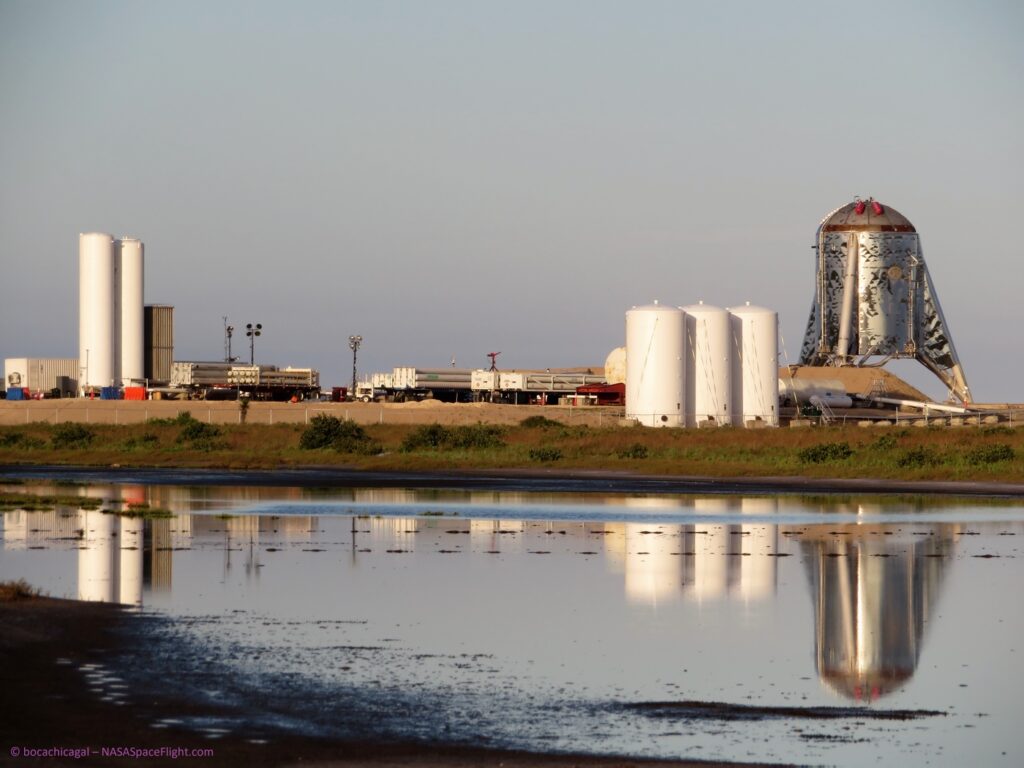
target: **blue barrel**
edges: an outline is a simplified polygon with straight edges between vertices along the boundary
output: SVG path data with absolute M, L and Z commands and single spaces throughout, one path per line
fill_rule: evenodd
M 11 401 L 16 400 L 25 400 L 23 389 L 21 388 L 9 388 L 7 391 L 7 400 Z
M 100 400 L 117 400 L 121 399 L 121 390 L 117 387 L 101 387 Z

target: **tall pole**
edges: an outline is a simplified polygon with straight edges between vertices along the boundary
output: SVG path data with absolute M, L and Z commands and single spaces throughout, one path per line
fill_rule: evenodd
M 254 324 L 250 323 L 246 325 L 246 334 L 250 340 L 250 365 L 254 365 L 254 344 L 255 338 L 261 335 L 262 324 L 258 323 Z
M 352 378 L 350 396 L 355 398 L 357 375 L 357 357 L 358 349 L 362 341 L 361 335 L 353 335 L 349 337 L 349 346 L 353 353 Z

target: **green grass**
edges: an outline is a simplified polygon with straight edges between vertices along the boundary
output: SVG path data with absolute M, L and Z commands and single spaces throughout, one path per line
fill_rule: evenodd
M 1024 482 L 1024 427 L 895 429 L 884 431 L 850 426 L 753 430 L 693 430 L 571 426 L 535 418 L 517 426 L 473 425 L 356 425 L 324 422 L 312 435 L 303 424 L 197 426 L 193 419 L 177 418 L 132 425 L 89 425 L 91 437 L 67 432 L 43 423 L 0 428 L 0 463 L 106 466 L 250 469 L 313 466 L 377 470 L 414 471 L 556 467 L 560 470 L 600 470 L 717 477 L 786 476 L 920 480 L 957 480 Z M 93 501 L 74 496 L 60 501 L 35 497 L 22 503 L 53 506 L 86 504 Z

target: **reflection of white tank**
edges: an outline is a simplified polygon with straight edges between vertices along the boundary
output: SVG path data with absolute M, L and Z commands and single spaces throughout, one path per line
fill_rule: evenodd
M 748 304 L 730 310 L 732 341 L 734 346 L 732 378 L 734 426 L 744 426 L 749 421 L 761 421 L 771 426 L 778 426 L 779 385 L 778 380 L 778 319 L 777 312 Z
M 607 384 L 620 384 L 626 381 L 626 347 L 617 347 L 610 352 L 606 358 L 604 366 L 604 376 Z
M 133 238 L 123 238 L 117 241 L 120 283 L 119 301 L 120 351 L 120 374 L 121 382 L 125 387 L 145 383 L 144 361 L 144 298 L 143 294 L 144 278 L 143 245 L 140 240 Z
M 82 375 L 79 387 L 111 387 L 118 374 L 115 304 L 115 253 L 113 236 L 103 233 L 80 234 L 79 274 L 80 280 L 79 311 L 79 356 Z
M 815 247 L 817 254 L 816 291 L 801 353 L 801 365 L 864 365 L 872 357 L 884 362 L 891 358 L 914 358 L 934 372 L 960 401 L 969 402 L 970 392 L 924 259 L 919 236 L 911 222 L 900 213 L 871 199 L 856 200 L 831 212 L 819 225 Z
M 98 512 L 80 511 L 79 516 L 79 524 L 83 531 L 83 541 L 78 553 L 78 599 L 86 601 L 116 602 L 119 596 L 118 581 L 119 551 L 115 547 L 117 520 L 115 516 Z
M 720 308 L 701 303 L 682 308 L 686 315 L 687 358 L 686 363 L 686 426 L 696 426 L 710 421 L 719 426 L 732 424 L 732 349 L 729 313 Z
M 645 426 L 684 427 L 684 392 L 686 369 L 684 354 L 684 314 L 679 308 L 653 305 L 632 308 L 626 314 L 626 417 L 636 419 Z
M 121 518 L 120 524 L 119 595 L 118 602 L 129 605 L 142 606 L 143 597 L 144 521 L 139 518 Z
M 649 524 L 626 523 L 625 528 L 626 554 L 625 571 L 625 590 L 627 598 L 632 602 L 656 605 L 667 600 L 679 599 L 682 589 L 681 557 L 673 552 L 678 545 L 682 526 L 664 526 L 656 527 Z M 660 533 L 652 533 L 656 529 Z

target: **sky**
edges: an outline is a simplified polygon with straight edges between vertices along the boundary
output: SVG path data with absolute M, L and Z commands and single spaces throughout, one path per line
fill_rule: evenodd
M 146 246 L 146 302 L 175 305 L 175 359 L 223 359 L 223 324 L 263 323 L 256 362 L 319 368 L 324 386 L 344 384 L 352 377 L 348 335 L 361 334 L 360 373 L 406 366 L 488 367 L 487 352 L 499 351 L 502 369 L 602 365 L 609 350 L 624 343 L 624 312 L 637 304 L 759 304 L 779 311 L 784 362 L 796 362 L 814 291 L 813 237 L 821 217 L 860 194 L 893 206 L 915 223 L 943 310 L 976 400 L 1024 402 L 1024 365 L 1017 307 L 1024 274 L 1015 222 L 1024 201 L 1024 5 L 1011 0 L 856 3 L 815 0 L 781 2 L 386 2 L 71 2 L 0 0 L 0 357 L 75 357 L 78 352 L 78 233 L 96 231 L 140 237 Z M 941 398 L 945 389 L 919 365 L 904 363 L 893 369 Z M 233 353 L 249 356 L 245 339 L 236 332 Z

